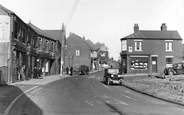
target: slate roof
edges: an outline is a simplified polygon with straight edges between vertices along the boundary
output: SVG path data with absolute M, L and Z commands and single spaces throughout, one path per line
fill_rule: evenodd
M 182 39 L 178 32 L 176 31 L 153 31 L 142 30 L 138 31 L 125 37 L 121 38 L 121 40 L 124 39 L 130 39 L 128 38 L 137 39 L 151 39 L 166 40 L 182 40 Z
M 47 37 L 54 40 L 58 40 L 57 39 L 50 35 L 46 33 L 42 30 L 37 27 L 30 22 L 27 24 L 40 35 Z

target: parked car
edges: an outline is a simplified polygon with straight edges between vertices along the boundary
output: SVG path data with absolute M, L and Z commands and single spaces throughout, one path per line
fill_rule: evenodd
M 78 70 L 78 74 L 80 75 L 84 75 L 89 74 L 89 67 L 85 65 L 80 65 L 79 69 Z
M 168 67 L 164 69 L 164 74 L 167 75 L 175 75 L 184 74 L 184 63 L 180 62 L 181 63 L 175 63 L 171 66 L 173 67 Z
M 108 85 L 113 84 L 117 84 L 121 85 L 123 81 L 123 79 L 122 75 L 119 74 L 119 68 L 106 68 L 104 74 L 103 78 L 103 82 Z

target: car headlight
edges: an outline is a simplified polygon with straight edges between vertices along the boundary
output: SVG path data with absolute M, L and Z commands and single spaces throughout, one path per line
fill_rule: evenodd
M 112 78 L 114 75 L 111 75 Z

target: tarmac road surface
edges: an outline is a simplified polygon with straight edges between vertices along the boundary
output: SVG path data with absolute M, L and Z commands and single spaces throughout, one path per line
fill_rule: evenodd
M 131 90 L 123 86 L 116 85 L 112 85 L 108 86 L 101 82 L 103 74 L 103 72 L 96 72 L 98 73 L 93 73 L 89 75 L 75 76 L 61 79 L 51 83 L 44 85 L 40 86 L 20 97 L 15 103 L 10 110 L 8 114 L 15 115 L 184 115 L 184 107 L 148 96 Z

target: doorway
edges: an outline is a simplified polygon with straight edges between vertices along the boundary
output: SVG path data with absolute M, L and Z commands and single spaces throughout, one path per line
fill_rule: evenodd
M 157 57 L 152 57 L 152 73 L 157 73 Z

